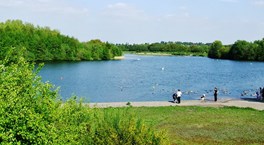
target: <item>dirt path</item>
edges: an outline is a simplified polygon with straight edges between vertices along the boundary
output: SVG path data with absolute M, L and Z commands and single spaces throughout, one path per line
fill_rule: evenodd
M 134 107 L 141 107 L 145 106 L 146 107 L 165 106 L 194 106 L 217 107 L 230 106 L 234 106 L 244 108 L 253 108 L 259 110 L 264 110 L 264 102 L 259 102 L 251 100 L 221 100 L 217 102 L 212 101 L 208 100 L 203 102 L 199 100 L 183 100 L 180 105 L 169 101 L 157 101 L 139 102 L 130 102 L 130 105 Z M 110 102 L 106 103 L 90 103 L 88 104 L 92 107 L 106 108 L 107 107 L 127 107 L 128 102 Z

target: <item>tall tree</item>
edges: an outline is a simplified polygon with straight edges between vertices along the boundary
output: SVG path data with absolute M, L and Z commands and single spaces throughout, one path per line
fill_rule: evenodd
M 230 51 L 230 55 L 232 59 L 237 60 L 247 60 L 248 58 L 249 53 L 248 55 L 251 46 L 249 45 L 252 45 L 248 42 L 244 40 L 239 40 L 235 42 L 232 46 Z
M 212 58 L 221 58 L 221 54 L 220 51 L 223 47 L 222 42 L 219 40 L 214 41 L 212 44 L 211 44 L 208 56 Z

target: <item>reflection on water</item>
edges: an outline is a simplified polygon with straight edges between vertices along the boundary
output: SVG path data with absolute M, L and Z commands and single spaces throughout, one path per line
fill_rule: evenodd
M 218 60 L 201 57 L 151 56 L 145 56 L 126 54 L 124 60 L 119 61 L 71 62 L 50 63 L 45 65 L 45 66 L 40 73 L 44 81 L 49 81 L 60 87 L 63 99 L 68 99 L 72 94 L 85 98 L 85 101 L 92 102 L 145 101 L 162 101 L 171 100 L 171 96 L 174 91 L 179 88 L 183 91 L 182 100 L 199 99 L 202 94 L 206 94 L 208 100 L 213 98 L 213 91 L 214 87 L 219 87 L 219 98 L 239 98 L 242 96 L 251 96 L 257 91 L 259 87 L 264 87 L 264 79 L 263 75 L 264 69 L 264 63 L 260 62 L 244 62 L 224 60 Z

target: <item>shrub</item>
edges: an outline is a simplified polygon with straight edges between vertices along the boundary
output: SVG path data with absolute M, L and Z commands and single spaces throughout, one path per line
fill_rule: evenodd
M 111 144 L 167 144 L 166 136 L 162 133 L 154 131 L 152 128 L 146 126 L 142 120 L 138 119 L 133 115 L 115 108 L 104 109 L 94 108 L 90 108 L 77 99 L 77 97 L 73 97 L 62 104 L 58 99 L 58 92 L 51 83 L 43 83 L 37 74 L 40 68 L 35 69 L 35 65 L 25 61 L 23 57 L 16 55 L 12 57 L 12 62 L 10 58 L 14 52 L 10 49 L 9 54 L 5 59 L 0 61 L 0 115 L 0 143 L 3 144 Z
M 82 101 L 78 101 L 76 97 L 69 100 L 59 109 L 58 114 L 58 121 L 54 124 L 58 130 L 57 134 L 61 137 L 58 143 L 67 144 L 67 143 L 74 144 L 90 144 L 113 145 L 136 144 L 154 144 L 158 145 L 163 144 L 168 144 L 168 141 L 164 133 L 155 131 L 151 128 L 145 125 L 144 121 L 138 119 L 135 115 L 131 114 L 127 107 L 127 110 L 116 108 L 109 108 L 105 109 L 95 108 L 90 108 L 84 105 Z
M 54 110 L 55 112 L 58 104 L 55 100 L 57 96 L 57 91 L 53 89 L 52 85 L 48 83 L 42 83 L 40 78 L 35 70 L 34 64 L 30 64 L 25 61 L 24 58 L 14 56 L 10 62 L 8 57 L 0 62 L 0 113 L 0 142 L 4 143 L 11 142 L 18 144 L 49 144 L 53 139 L 54 135 L 52 135 L 55 128 L 52 126 Z

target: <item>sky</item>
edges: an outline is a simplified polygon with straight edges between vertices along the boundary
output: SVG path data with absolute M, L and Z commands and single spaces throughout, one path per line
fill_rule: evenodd
M 210 43 L 216 40 L 220 40 L 225 44 L 231 44 L 238 40 L 243 40 L 252 41 L 264 38 L 264 0 L 0 0 L 0 23 L 10 19 L 18 19 L 24 22 L 31 23 L 42 27 L 47 26 L 53 29 L 59 30 L 63 34 L 76 38 L 82 41 L 88 41 L 92 39 L 99 39 L 105 42 L 116 43 L 151 43 L 165 41 L 199 42 Z

